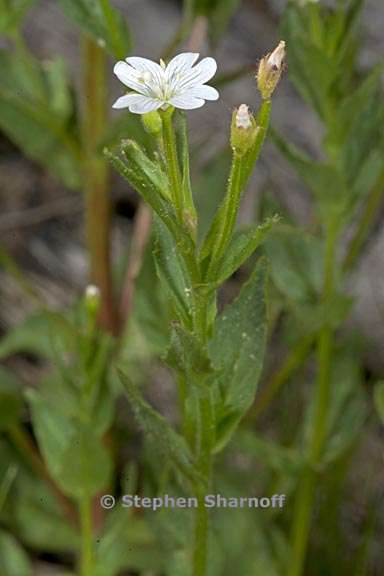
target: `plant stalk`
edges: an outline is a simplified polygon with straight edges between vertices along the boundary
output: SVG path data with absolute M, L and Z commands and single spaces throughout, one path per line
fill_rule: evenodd
M 292 526 L 292 553 L 288 576 L 302 576 L 308 544 L 313 504 L 315 494 L 317 475 L 316 470 L 320 463 L 323 449 L 326 440 L 329 406 L 331 378 L 331 370 L 333 339 L 333 329 L 327 319 L 319 332 L 317 345 L 318 355 L 318 374 L 315 405 L 314 423 L 308 451 L 308 465 L 299 484 Z M 326 243 L 324 266 L 324 276 L 323 299 L 325 305 L 331 301 L 335 287 L 335 276 L 336 248 L 338 233 L 338 221 L 332 220 L 327 226 L 325 243 Z
M 92 511 L 91 500 L 89 497 L 85 496 L 79 501 L 79 509 L 81 524 L 81 547 L 80 570 L 81 576 L 93 576 L 94 572 L 94 562 L 93 543 L 92 526 L 91 509 Z
M 181 223 L 183 216 L 183 200 L 182 183 L 178 158 L 177 154 L 176 141 L 173 127 L 172 118 L 173 110 L 169 108 L 169 109 L 162 113 L 163 127 L 163 133 L 164 149 L 167 163 L 168 175 L 170 182 L 173 200 L 178 218 Z
M 84 182 L 86 209 L 86 234 L 90 263 L 90 281 L 99 287 L 101 294 L 101 301 L 100 322 L 103 327 L 116 335 L 118 328 L 117 317 L 113 295 L 110 250 L 111 208 L 108 190 L 109 180 L 109 171 L 105 161 L 97 149 L 101 138 L 104 134 L 107 123 L 106 59 L 103 49 L 90 39 L 84 38 L 83 43 L 84 66 L 83 117 L 83 141 L 85 157 Z

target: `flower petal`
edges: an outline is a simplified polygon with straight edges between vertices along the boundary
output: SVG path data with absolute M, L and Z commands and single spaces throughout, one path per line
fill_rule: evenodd
M 194 97 L 187 94 L 181 95 L 176 95 L 170 98 L 169 102 L 174 106 L 181 109 L 187 109 L 185 110 L 200 108 L 206 103 L 203 99 Z
M 117 109 L 127 108 L 128 107 L 139 99 L 139 100 L 143 98 L 143 96 L 139 94 L 134 93 L 130 93 L 120 97 L 116 100 L 112 107 L 112 108 Z
M 187 91 L 188 95 L 206 100 L 211 100 L 213 101 L 219 99 L 219 92 L 214 88 L 210 86 L 206 85 L 202 85 L 194 87 L 190 90 Z
M 205 58 L 195 66 L 191 70 L 181 78 L 178 84 L 178 91 L 182 92 L 188 88 L 192 88 L 198 85 L 203 84 L 212 78 L 215 74 L 217 70 L 217 64 L 214 58 L 210 57 Z
M 149 71 L 153 73 L 161 73 L 164 71 L 159 64 L 149 59 L 141 57 L 129 57 L 125 59 L 127 63 L 140 72 Z
M 143 81 L 142 74 L 126 63 L 127 62 L 120 61 L 115 64 L 114 68 L 114 72 L 121 82 L 130 88 L 141 94 L 145 95 L 149 95 L 150 91 Z
M 163 102 L 159 100 L 145 96 L 139 96 L 133 103 L 129 105 L 130 112 L 138 114 L 143 114 L 159 109 L 163 104 Z
M 168 64 L 165 71 L 166 77 L 168 80 L 173 75 L 182 73 L 190 69 L 197 60 L 199 56 L 199 53 L 186 52 L 179 54 L 172 59 Z

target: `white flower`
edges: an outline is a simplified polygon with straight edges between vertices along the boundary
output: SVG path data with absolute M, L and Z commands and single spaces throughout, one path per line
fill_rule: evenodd
M 121 82 L 134 91 L 121 97 L 113 104 L 113 108 L 129 108 L 131 113 L 144 114 L 160 108 L 165 109 L 169 106 L 184 109 L 194 109 L 203 106 L 206 100 L 215 100 L 219 99 L 219 92 L 214 88 L 204 84 L 214 76 L 218 67 L 214 58 L 208 57 L 200 61 L 197 65 L 193 66 L 199 57 L 198 53 L 182 53 L 173 58 L 167 65 L 162 61 L 158 64 L 148 59 L 139 57 L 130 57 L 123 61 L 117 62 L 114 68 L 114 72 Z

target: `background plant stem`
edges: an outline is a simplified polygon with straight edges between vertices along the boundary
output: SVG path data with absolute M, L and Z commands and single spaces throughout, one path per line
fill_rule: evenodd
M 101 294 L 101 304 L 100 321 L 103 327 L 113 333 L 117 332 L 118 326 L 113 293 L 111 274 L 110 247 L 110 229 L 111 211 L 108 187 L 109 171 L 105 161 L 98 151 L 97 147 L 106 127 L 107 121 L 106 61 L 105 52 L 92 39 L 84 38 L 83 42 L 84 58 L 83 128 L 83 137 L 85 158 L 84 185 L 86 204 L 86 233 L 90 264 L 90 281 L 99 287 Z
M 321 460 L 322 452 L 326 438 L 328 419 L 331 377 L 331 367 L 333 340 L 333 329 L 327 317 L 318 335 L 318 376 L 316 392 L 314 420 L 308 453 L 308 467 L 304 472 L 299 484 L 292 526 L 292 555 L 288 576 L 302 576 L 309 536 L 313 503 L 315 492 L 317 475 L 316 470 Z M 334 293 L 335 273 L 335 254 L 338 231 L 337 221 L 332 219 L 327 226 L 325 244 L 324 278 L 323 299 L 325 306 L 329 303 Z
M 94 576 L 94 565 L 93 542 L 92 530 L 91 507 L 91 499 L 86 496 L 79 502 L 79 508 L 81 524 L 81 559 L 80 572 L 81 576 Z

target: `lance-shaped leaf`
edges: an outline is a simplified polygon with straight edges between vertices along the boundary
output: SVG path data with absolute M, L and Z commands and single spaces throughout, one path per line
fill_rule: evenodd
M 267 322 L 266 317 L 266 285 L 267 267 L 265 259 L 261 259 L 256 266 L 249 280 L 244 284 L 238 297 L 221 314 L 216 321 L 212 338 L 209 348 L 213 366 L 221 373 L 218 379 L 218 383 L 222 394 L 222 403 L 218 423 L 218 449 L 226 444 L 242 416 L 250 406 L 253 400 L 263 364 L 265 348 Z
M 177 247 L 171 235 L 161 221 L 157 218 L 155 221 L 156 245 L 154 252 L 154 256 L 157 274 L 171 301 L 179 319 L 186 325 L 190 324 L 191 296 L 190 288 L 188 288 L 187 275 L 184 264 L 177 250 Z
M 265 244 L 265 249 L 271 263 L 271 273 L 274 283 L 281 293 L 291 300 L 302 303 L 316 303 L 322 288 L 322 273 L 323 247 L 321 241 L 317 238 L 301 231 L 287 226 L 278 226 L 267 240 Z
M 77 24 L 83 31 L 94 39 L 100 46 L 105 48 L 113 57 L 120 59 L 124 59 L 128 54 L 131 48 L 131 39 L 128 27 L 121 13 L 110 5 L 110 0 L 59 0 L 60 5 L 65 14 Z
M 273 225 L 279 221 L 279 217 L 273 217 L 267 219 L 263 224 L 259 225 L 253 226 L 248 230 L 240 232 L 235 235 L 222 261 L 218 275 L 217 284 L 220 285 L 245 263 L 246 261 L 265 240 Z
M 185 373 L 196 383 L 202 383 L 207 376 L 212 373 L 213 369 L 211 362 L 200 342 L 192 333 L 187 331 L 180 324 L 174 324 L 172 331 L 170 345 L 165 360 L 168 364 L 178 372 Z
M 118 374 L 138 423 L 142 427 L 145 434 L 154 441 L 159 450 L 163 453 L 165 458 L 172 463 L 194 484 L 201 482 L 201 479 L 196 467 L 193 456 L 188 446 L 183 437 L 176 432 L 162 415 L 155 410 L 142 396 L 137 388 L 123 372 L 119 370 Z
M 65 68 L 60 61 L 48 64 L 44 67 L 30 55 L 21 54 L 0 50 L 0 127 L 15 144 L 26 154 L 44 166 L 68 186 L 74 188 L 80 187 L 80 148 L 77 134 L 74 129 L 71 117 L 72 107 L 72 98 L 68 89 L 68 80 Z
M 36 391 L 29 391 L 28 398 L 30 403 L 34 428 L 42 454 L 51 474 L 64 492 L 70 496 L 77 498 L 94 495 L 108 483 L 111 470 L 111 462 L 110 457 L 100 438 L 94 432 L 90 427 L 80 424 L 78 420 L 69 417 L 54 403 L 49 401 Z

